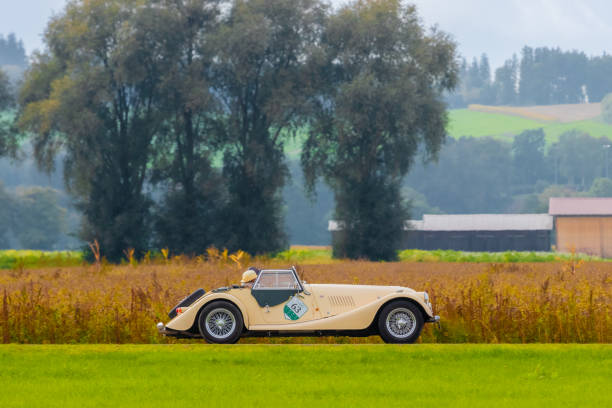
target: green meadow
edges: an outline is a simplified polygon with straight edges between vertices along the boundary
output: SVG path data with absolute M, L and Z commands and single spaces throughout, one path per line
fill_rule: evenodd
M 473 111 L 466 109 L 449 110 L 449 123 L 447 130 L 450 136 L 456 138 L 464 136 L 482 137 L 491 136 L 509 139 L 525 130 L 543 128 L 548 143 L 556 141 L 562 133 L 575 129 L 589 134 L 594 137 L 608 136 L 612 135 L 612 126 L 597 120 L 587 120 L 564 123 L 541 121 L 503 114 Z
M 469 252 L 450 250 L 421 250 L 410 249 L 398 251 L 399 262 L 444 262 L 467 263 L 513 263 L 536 262 L 565 262 L 575 260 L 606 262 L 611 260 L 586 255 L 578 254 L 547 252 L 520 252 L 516 251 L 494 252 Z M 79 251 L 49 251 L 27 250 L 0 250 L 0 270 L 7 269 L 17 270 L 56 267 L 65 267 L 80 266 L 84 264 L 83 253 Z M 299 246 L 263 257 L 259 261 L 282 261 L 290 263 L 309 264 L 324 264 L 343 261 L 332 259 L 332 248 L 320 247 L 303 247 Z M 155 252 L 149 258 L 156 262 L 162 262 L 164 257 L 159 253 Z M 137 262 L 133 259 L 132 264 Z
M 0 407 L 267 407 L 398 407 L 402 406 L 441 407 L 612 407 L 612 345 L 422 345 L 402 346 L 380 345 L 247 345 L 221 346 L 199 345 L 154 345 L 20 346 L 0 346 Z

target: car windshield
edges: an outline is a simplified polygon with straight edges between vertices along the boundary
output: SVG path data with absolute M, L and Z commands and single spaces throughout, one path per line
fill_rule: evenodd
M 294 273 L 290 270 L 262 270 L 258 280 L 253 289 L 299 289 L 299 284 L 296 279 Z

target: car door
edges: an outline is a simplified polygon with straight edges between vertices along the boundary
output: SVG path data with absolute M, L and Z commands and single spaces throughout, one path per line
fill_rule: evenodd
M 305 291 L 294 270 L 262 270 L 250 293 L 255 299 L 259 307 L 262 319 L 267 324 L 288 324 L 308 321 L 317 318 L 318 314 L 318 310 L 313 303 L 315 298 L 309 292 Z

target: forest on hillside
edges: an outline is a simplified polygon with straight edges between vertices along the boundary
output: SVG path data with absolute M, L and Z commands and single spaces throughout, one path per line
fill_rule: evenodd
M 496 105 L 540 105 L 600 102 L 606 94 L 612 92 L 612 56 L 605 53 L 590 57 L 580 50 L 565 51 L 554 47 L 535 47 L 525 46 L 517 57 L 516 53 L 506 60 L 503 65 L 492 71 L 487 54 L 483 53 L 479 59 L 475 58 L 470 62 L 463 58 L 460 64 L 460 85 L 457 90 L 448 94 L 447 99 L 451 108 L 460 108 L 473 104 Z

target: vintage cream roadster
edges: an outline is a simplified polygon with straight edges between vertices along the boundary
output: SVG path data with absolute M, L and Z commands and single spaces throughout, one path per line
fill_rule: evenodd
M 379 334 L 386 343 L 413 343 L 419 336 L 425 322 L 439 322 L 439 317 L 434 315 L 427 292 L 418 292 L 406 287 L 388 286 L 322 284 L 309 284 L 300 280 L 296 268 L 284 270 L 261 270 L 252 288 L 237 285 L 219 288 L 207 293 L 201 288 L 184 299 L 169 312 L 170 322 L 157 324 L 160 334 L 182 338 L 202 337 L 211 343 L 235 343 L 240 337 L 253 336 L 324 336 L 331 335 L 364 336 Z

